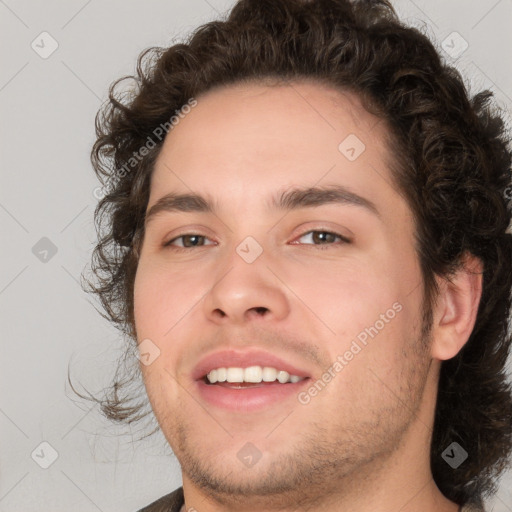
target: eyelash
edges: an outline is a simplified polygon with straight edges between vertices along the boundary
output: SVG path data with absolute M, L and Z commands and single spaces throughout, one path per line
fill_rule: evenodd
M 206 236 L 194 233 L 186 233 L 174 238 L 163 244 L 164 247 L 171 248 L 175 251 L 179 252 L 186 251 L 199 247 L 204 247 L 204 245 L 202 246 L 183 247 L 170 245 L 175 241 L 188 236 L 197 237 L 207 239 Z M 332 235 L 340 239 L 342 244 L 349 244 L 353 242 L 346 237 L 338 233 L 330 231 L 324 230 L 310 230 L 297 237 L 300 238 L 313 233 L 321 233 L 325 234 Z M 327 246 L 338 245 L 334 243 L 326 243 L 324 244 L 303 244 L 306 245 L 313 245 L 319 248 L 323 249 L 325 248 L 321 246 Z M 297 243 L 292 245 L 298 245 Z

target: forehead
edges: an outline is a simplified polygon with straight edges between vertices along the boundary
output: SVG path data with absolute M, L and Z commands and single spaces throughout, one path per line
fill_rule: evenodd
M 365 188 L 383 181 L 392 182 L 388 171 L 390 156 L 386 143 L 387 133 L 385 123 L 365 110 L 356 94 L 311 81 L 274 85 L 247 83 L 218 87 L 197 97 L 197 105 L 186 114 L 166 137 L 152 176 L 150 203 L 163 194 L 173 190 L 184 192 L 214 189 L 220 194 L 233 195 L 254 193 L 270 188 L 277 189 L 293 186 L 322 184 L 323 179 Z
M 328 85 L 310 80 L 286 84 L 272 85 L 255 82 L 219 86 L 197 97 L 197 106 L 183 118 L 165 140 L 164 145 L 170 149 L 182 144 L 186 147 L 192 131 L 205 137 L 194 137 L 193 144 L 200 145 L 215 143 L 219 149 L 223 147 L 222 141 L 228 137 L 232 139 L 240 139 L 249 135 L 257 138 L 255 142 L 265 139 L 282 141 L 288 139 L 290 144 L 305 137 L 325 138 L 326 134 L 330 134 L 325 141 L 325 147 L 331 142 L 335 143 L 340 136 L 351 130 L 374 145 L 383 134 L 374 129 L 382 120 L 366 111 L 357 95 L 351 91 L 338 89 Z M 243 148 L 247 151 L 253 149 L 253 145 Z
M 365 153 L 381 159 L 388 156 L 384 141 L 387 133 L 381 120 L 367 112 L 355 94 L 310 81 L 268 86 L 260 83 L 247 83 L 218 87 L 197 97 L 197 105 L 180 118 L 179 122 L 166 137 L 156 166 L 160 167 L 159 160 L 172 159 L 176 165 L 186 164 L 190 169 L 196 161 L 209 160 L 210 164 L 228 165 L 245 158 L 247 167 L 256 166 L 258 161 L 313 159 L 332 162 L 340 156 L 339 144 L 350 135 L 355 135 L 365 147 Z

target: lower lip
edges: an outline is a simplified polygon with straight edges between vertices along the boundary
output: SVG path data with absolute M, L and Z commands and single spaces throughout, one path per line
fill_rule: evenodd
M 310 378 L 306 378 L 298 382 L 282 384 L 278 383 L 264 384 L 259 387 L 251 387 L 236 389 L 223 386 L 206 384 L 203 380 L 196 381 L 199 393 L 205 401 L 212 405 L 225 409 L 233 411 L 244 412 L 257 411 L 292 398 L 296 399 L 299 392 L 308 382 Z

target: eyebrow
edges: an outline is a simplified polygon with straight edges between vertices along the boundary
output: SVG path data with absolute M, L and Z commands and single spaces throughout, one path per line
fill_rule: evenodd
M 339 204 L 359 207 L 368 211 L 380 218 L 380 212 L 372 201 L 353 192 L 341 185 L 333 185 L 321 187 L 293 188 L 273 197 L 268 205 L 271 209 L 288 211 L 314 207 L 330 204 Z M 145 219 L 145 226 L 154 218 L 163 212 L 186 212 L 215 213 L 217 209 L 211 198 L 194 193 L 183 194 L 171 192 L 158 199 L 147 211 Z

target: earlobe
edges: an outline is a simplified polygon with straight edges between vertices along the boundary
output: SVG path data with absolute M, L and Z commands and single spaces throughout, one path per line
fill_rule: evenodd
M 432 331 L 433 339 L 431 352 L 432 357 L 441 360 L 446 360 L 456 356 L 468 340 L 474 327 L 482 292 L 483 278 L 483 265 L 480 259 L 473 255 L 467 253 L 463 258 L 462 267 L 449 279 L 443 279 L 440 283 L 440 292 L 434 314 L 434 323 Z

